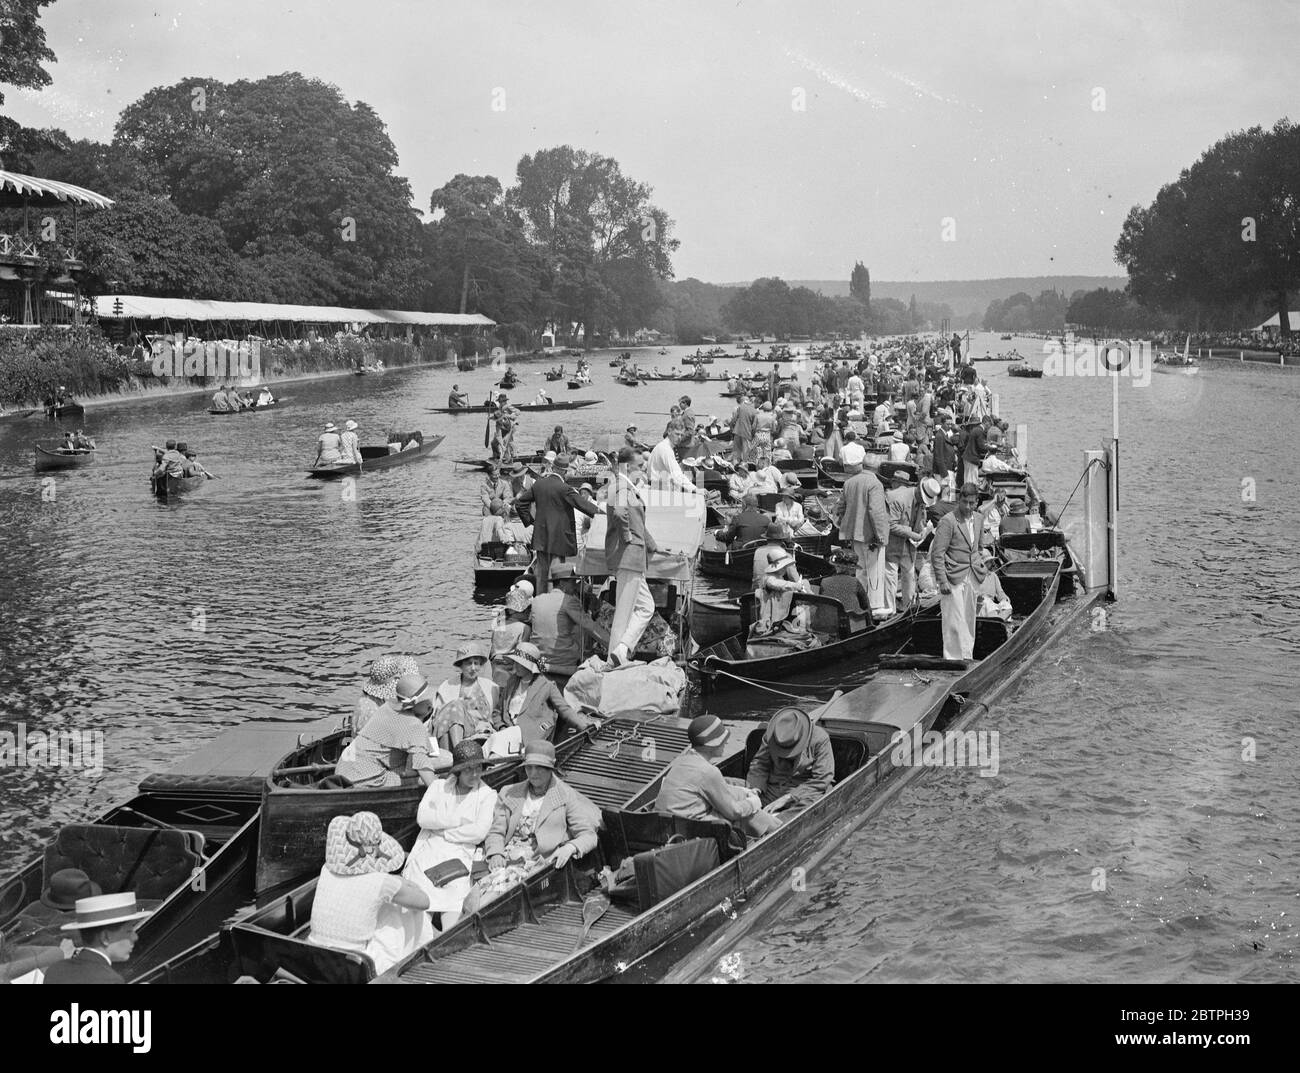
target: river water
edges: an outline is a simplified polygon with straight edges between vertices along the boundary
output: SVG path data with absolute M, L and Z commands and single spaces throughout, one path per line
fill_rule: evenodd
M 1206 368 L 1198 377 L 1162 376 L 1122 383 L 1123 464 L 1120 598 L 1094 632 L 1085 626 L 1047 654 L 1013 695 L 977 725 L 1000 733 L 1000 774 L 982 779 L 974 769 L 930 771 L 812 875 L 782 911 L 702 978 L 725 980 L 1294 980 L 1300 865 L 1296 730 L 1300 590 L 1285 533 L 1300 531 L 1296 453 L 1280 448 L 1300 401 L 1300 380 L 1268 371 Z M 95 465 L 45 483 L 31 471 L 31 445 L 52 427 L 39 418 L 0 421 L 0 730 L 74 727 L 104 732 L 103 774 L 48 768 L 0 768 L 0 876 L 18 869 L 62 823 L 90 818 L 130 796 L 138 783 L 244 719 L 312 718 L 349 709 L 369 660 L 389 650 L 412 650 L 437 682 L 460 641 L 484 637 L 492 609 L 473 597 L 470 557 L 478 525 L 478 478 L 451 460 L 483 455 L 484 417 L 428 415 L 456 381 L 480 402 L 496 373 L 419 369 L 286 385 L 283 412 L 211 418 L 196 395 L 89 409 L 84 424 L 101 446 Z M 1007 379 L 1001 365 L 983 365 L 1010 422 L 1028 426 L 1032 467 L 1053 508 L 1062 506 L 1082 471 L 1083 451 L 1110 435 L 1111 383 L 1103 378 Z M 607 355 L 594 355 L 594 386 L 555 397 L 598 397 L 603 405 L 571 413 L 525 415 L 516 443 L 538 447 L 558 421 L 576 443 L 635 421 L 652 443 L 675 396 L 690 392 L 697 414 L 732 410 L 711 384 L 613 385 Z M 447 434 L 434 459 L 359 479 L 354 500 L 304 475 L 322 424 L 357 419 L 367 443 L 392 426 Z M 149 444 L 185 438 L 218 479 L 192 497 L 160 504 L 148 494 Z M 729 711 L 769 711 L 779 698 L 746 692 L 717 701 Z M 522 402 L 545 383 L 537 363 L 520 365 Z M 681 364 L 687 347 L 636 354 L 642 364 Z M 801 694 L 855 681 L 850 667 L 834 679 L 790 685 Z M 975 354 L 1007 348 L 993 336 L 975 336 Z M 1038 353 L 1041 343 L 1016 339 L 1021 354 Z M 1066 528 L 1079 524 L 1077 503 L 1065 511 Z

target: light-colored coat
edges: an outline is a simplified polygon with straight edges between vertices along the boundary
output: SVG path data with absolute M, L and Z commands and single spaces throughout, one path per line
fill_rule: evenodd
M 545 858 L 565 843 L 572 842 L 582 856 L 596 848 L 601 815 L 597 806 L 582 794 L 562 781 L 558 776 L 553 776 L 550 786 L 542 800 L 535 820 L 534 833 L 539 854 Z M 485 853 L 489 857 L 503 853 L 506 845 L 518 829 L 527 795 L 527 782 L 512 785 L 499 792 L 491 828 L 486 838 Z
M 647 568 L 648 558 L 657 548 L 645 525 L 645 503 L 624 472 L 615 477 L 606 506 L 607 528 L 605 539 L 606 566 L 612 573 L 622 570 L 631 570 L 644 574 Z
M 873 472 L 866 471 L 849 478 L 844 487 L 843 500 L 843 512 L 840 523 L 839 533 L 840 539 L 869 544 L 883 544 L 887 542 L 890 530 L 890 521 L 885 499 L 885 491 L 877 476 Z
M 933 539 L 930 555 L 935 581 L 941 587 L 960 584 L 969 577 L 977 583 L 983 581 L 988 572 L 980 553 L 980 542 L 984 524 L 984 514 L 978 511 L 973 513 L 970 520 L 974 535 L 973 545 L 964 525 L 958 518 L 957 511 L 942 516 Z

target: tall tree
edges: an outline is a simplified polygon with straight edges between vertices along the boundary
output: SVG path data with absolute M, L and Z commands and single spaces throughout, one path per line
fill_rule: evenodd
M 53 0 L 0 0 L 0 85 L 39 90 L 51 83 L 51 78 L 44 65 L 55 62 L 56 56 L 47 44 L 44 28 L 40 24 L 42 9 Z M 5 154 L 4 166 L 16 171 L 26 165 L 26 155 L 45 141 L 44 134 L 24 127 L 11 118 L 0 114 L 0 153 Z M 4 94 L 0 91 L 0 106 L 5 102 Z
M 1300 130 L 1285 118 L 1268 131 L 1255 127 L 1231 134 L 1213 145 L 1173 183 L 1164 186 L 1149 206 L 1135 206 L 1128 215 L 1115 248 L 1115 259 L 1129 271 L 1131 295 L 1143 304 L 1174 313 L 1192 307 L 1205 313 L 1245 299 L 1268 296 L 1279 311 L 1282 333 L 1288 333 L 1288 293 L 1300 286 Z
M 870 294 L 870 280 L 869 271 L 861 261 L 855 263 L 850 280 L 850 296 L 869 307 L 871 299 Z

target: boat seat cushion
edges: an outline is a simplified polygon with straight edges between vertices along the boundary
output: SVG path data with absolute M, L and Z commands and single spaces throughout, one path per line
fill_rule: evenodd
M 66 825 L 45 852 L 43 867 L 43 883 L 47 885 L 50 877 L 63 868 L 80 868 L 107 894 L 131 890 L 141 899 L 164 899 L 188 880 L 202 864 L 202 852 L 197 852 L 194 832 L 146 827 L 130 827 L 102 824 Z
M 743 832 L 722 820 L 690 819 L 665 813 L 604 808 L 602 812 L 601 844 L 607 861 L 620 861 L 645 851 L 665 846 L 673 839 L 712 838 L 717 844 L 720 861 L 726 861 L 744 849 L 746 842 Z
M 208 791 L 230 792 L 245 796 L 260 797 L 265 777 L 250 775 L 199 775 L 184 773 L 159 772 L 148 776 L 140 784 L 140 793 L 159 793 L 181 791 L 199 796 Z

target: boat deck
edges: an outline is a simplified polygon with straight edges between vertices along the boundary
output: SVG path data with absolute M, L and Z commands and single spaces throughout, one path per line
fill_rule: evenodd
M 219 787 L 261 795 L 263 782 L 278 761 L 305 740 L 327 734 L 338 727 L 340 716 L 332 715 L 290 723 L 280 720 L 250 721 L 228 729 L 168 769 L 148 776 L 141 784 L 142 790 L 170 790 Z
M 566 959 L 572 952 L 581 932 L 583 905 L 579 902 L 564 902 L 540 914 L 536 923 L 525 923 L 482 944 L 467 948 L 434 961 L 416 962 L 400 975 L 401 983 L 436 984 L 479 983 L 523 983 L 535 978 Z M 637 914 L 627 906 L 611 905 L 604 915 L 594 924 L 584 945 L 601 940 L 634 919 Z

